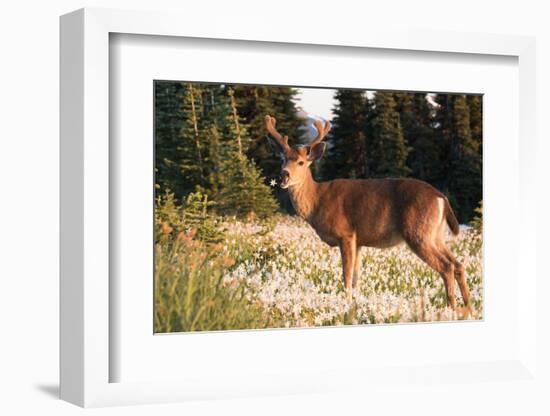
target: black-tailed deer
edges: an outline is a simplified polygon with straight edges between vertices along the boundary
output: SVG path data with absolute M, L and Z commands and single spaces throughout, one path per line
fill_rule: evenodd
M 270 144 L 282 159 L 281 186 L 289 191 L 291 201 L 297 213 L 309 223 L 324 242 L 331 246 L 338 246 L 341 252 L 344 284 L 350 298 L 360 272 L 360 250 L 362 246 L 385 248 L 405 242 L 416 255 L 442 276 L 445 284 L 448 305 L 456 310 L 455 280 L 458 284 L 466 307 L 466 314 L 472 310 L 469 289 L 462 265 L 446 246 L 444 237 L 446 226 L 457 236 L 459 232 L 459 225 L 446 196 L 427 183 L 419 180 L 406 178 L 366 179 L 340 179 L 316 183 L 308 166 L 322 157 L 327 144 L 322 141 L 331 127 L 330 123 L 315 122 L 318 135 L 309 145 L 292 148 L 288 144 L 288 136 L 283 136 L 277 131 L 275 118 L 267 115 L 265 119 Z

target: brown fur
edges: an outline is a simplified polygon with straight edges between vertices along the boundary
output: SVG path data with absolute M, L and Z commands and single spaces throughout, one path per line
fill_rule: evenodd
M 298 214 L 312 226 L 323 241 L 331 246 L 338 246 L 341 250 L 344 284 L 350 295 L 360 273 L 360 250 L 363 246 L 385 248 L 405 242 L 415 254 L 442 276 L 446 289 L 448 305 L 455 310 L 455 280 L 458 284 L 467 310 L 472 310 L 469 290 L 464 274 L 464 268 L 445 245 L 444 232 L 447 225 L 455 236 L 459 233 L 459 224 L 446 197 L 432 186 L 420 180 L 406 178 L 366 179 L 339 179 L 319 183 L 313 180 L 309 165 L 321 157 L 326 145 L 316 138 L 313 145 L 290 149 L 283 140 L 276 145 L 283 157 L 282 173 L 285 178 L 284 187 L 288 188 L 292 203 Z M 319 137 L 324 136 L 329 130 L 318 125 Z

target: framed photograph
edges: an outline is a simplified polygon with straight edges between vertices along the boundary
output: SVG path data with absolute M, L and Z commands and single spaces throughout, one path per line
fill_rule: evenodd
M 61 17 L 61 398 L 84 407 L 284 394 L 385 390 L 388 384 L 405 392 L 412 383 L 463 383 L 462 389 L 504 381 L 536 387 L 536 284 L 533 188 L 534 134 L 535 52 L 533 38 L 476 34 L 367 32 L 360 37 L 344 31 L 328 39 L 322 30 L 281 32 L 269 24 L 242 37 L 223 24 L 207 30 L 195 21 L 181 26 L 181 16 L 159 13 L 85 9 Z
M 154 80 L 155 215 L 154 332 L 159 333 L 446 321 L 483 318 L 482 233 L 482 95 L 339 89 Z M 456 287 L 462 295 L 457 302 Z

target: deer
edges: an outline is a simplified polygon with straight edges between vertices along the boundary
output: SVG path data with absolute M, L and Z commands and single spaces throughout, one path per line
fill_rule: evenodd
M 288 190 L 291 202 L 297 214 L 313 228 L 322 241 L 332 247 L 339 247 L 342 263 L 342 275 L 347 297 L 350 302 L 361 271 L 361 247 L 372 247 L 384 249 L 404 243 L 424 262 L 443 278 L 446 294 L 447 306 L 467 317 L 473 313 L 470 292 L 463 266 L 451 252 L 444 241 L 447 227 L 455 237 L 460 233 L 458 221 L 446 196 L 427 182 L 412 178 L 335 179 L 330 181 L 316 182 L 309 167 L 321 159 L 327 146 L 324 140 L 331 128 L 330 121 L 315 120 L 317 135 L 308 145 L 289 146 L 287 135 L 283 136 L 276 130 L 276 118 L 266 114 L 265 119 L 268 141 L 273 151 L 281 158 L 280 187 Z M 455 281 L 458 284 L 466 310 L 457 310 L 455 291 Z

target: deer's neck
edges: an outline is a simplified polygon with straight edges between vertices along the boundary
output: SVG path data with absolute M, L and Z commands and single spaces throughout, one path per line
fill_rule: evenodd
M 291 201 L 294 208 L 298 214 L 308 222 L 315 211 L 317 207 L 318 197 L 318 183 L 314 180 L 310 170 L 308 169 L 305 180 L 300 184 L 291 186 L 288 188 Z

